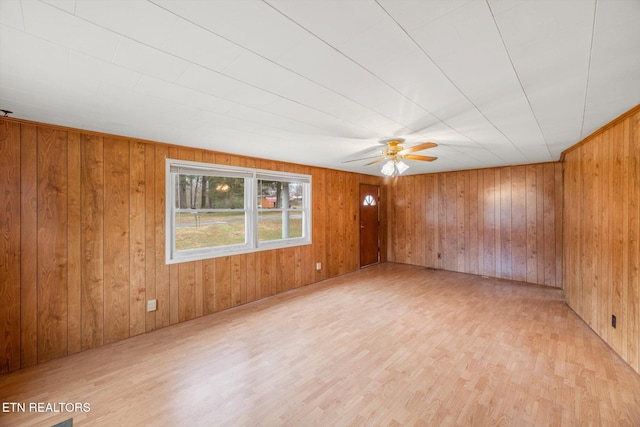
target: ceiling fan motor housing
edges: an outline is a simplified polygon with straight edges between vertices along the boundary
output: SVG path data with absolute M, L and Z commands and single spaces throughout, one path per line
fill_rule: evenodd
M 391 159 L 395 159 L 400 151 L 404 150 L 403 146 L 399 145 L 401 141 L 399 140 L 392 140 L 387 142 L 387 146 L 383 149 L 383 156 L 386 158 Z

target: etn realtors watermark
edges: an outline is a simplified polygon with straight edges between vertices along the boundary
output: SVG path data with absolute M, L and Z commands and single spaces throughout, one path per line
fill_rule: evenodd
M 66 413 L 91 412 L 90 403 L 74 402 L 2 402 L 1 412 L 4 413 Z

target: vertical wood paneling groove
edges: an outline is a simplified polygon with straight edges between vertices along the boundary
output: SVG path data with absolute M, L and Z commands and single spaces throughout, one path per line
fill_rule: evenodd
M 20 168 L 21 164 L 20 125 L 13 123 L 2 123 L 0 127 L 0 181 L 2 200 L 0 208 L 0 356 L 0 374 L 18 369 L 20 365 L 21 355 L 21 336 L 20 332 L 21 312 L 20 302 L 21 298 L 21 257 L 20 253 L 21 233 L 20 221 L 21 213 L 21 181 Z
M 86 350 L 103 344 L 104 334 L 104 275 L 103 266 L 104 212 L 104 169 L 103 138 L 99 136 L 82 135 L 81 156 L 81 244 L 82 248 L 81 289 L 82 311 L 81 325 L 82 331 L 82 349 Z
M 346 273 L 358 269 L 360 264 L 359 257 L 352 254 L 360 254 L 359 243 L 359 186 L 361 179 L 358 175 L 352 173 L 348 173 L 349 183 L 348 201 L 349 211 L 348 220 L 344 227 L 347 238 L 349 242 L 349 252 L 345 259 L 348 260 L 344 273 Z
M 278 288 L 281 288 L 281 284 L 277 281 L 281 276 L 281 272 L 278 271 L 279 259 L 277 250 L 272 250 L 268 251 L 265 251 L 266 257 L 266 261 L 262 267 L 268 271 L 266 286 L 267 286 L 265 295 L 274 295 L 278 293 Z M 335 265 L 339 265 L 337 262 Z
M 165 262 L 165 200 L 165 177 L 166 173 L 165 169 L 166 159 L 168 156 L 168 148 L 164 146 L 159 145 L 155 147 L 155 195 L 154 200 L 155 206 L 154 210 L 155 216 L 155 279 L 157 304 L 156 317 L 156 328 L 167 326 L 170 324 L 170 303 L 169 280 L 169 268 Z
M 537 262 L 536 271 L 537 279 L 535 283 L 546 284 L 545 253 L 544 226 L 544 211 L 545 201 L 547 201 L 549 205 L 553 199 L 549 194 L 549 198 L 545 198 L 544 187 L 544 169 L 546 165 L 541 164 L 536 166 L 536 221 L 536 258 Z M 553 227 L 553 224 L 548 224 L 552 227 Z
M 479 194 L 478 191 L 478 170 L 468 171 L 469 176 L 467 193 L 468 199 L 467 215 L 469 219 L 469 228 L 467 234 L 469 238 L 467 245 L 467 252 L 469 255 L 469 269 L 466 271 L 473 274 L 479 274 L 479 265 L 480 255 L 478 241 L 479 243 L 478 205 Z
M 329 227 L 327 225 L 328 220 L 327 205 L 327 192 L 324 190 L 327 185 L 325 170 L 319 170 L 312 176 L 312 224 L 313 252 L 313 264 L 320 262 L 321 266 L 320 270 L 314 270 L 314 281 L 326 280 L 328 268 L 326 260 L 328 250 L 325 243 L 328 238 L 326 233 Z M 260 285 L 260 277 L 258 273 L 256 276 L 256 299 L 261 298 Z M 256 254 L 256 267 L 260 257 Z M 258 267 L 255 271 L 259 273 Z
M 346 271 L 346 258 L 348 251 L 345 229 L 344 225 L 346 220 L 347 211 L 346 206 L 347 201 L 345 200 L 347 188 L 347 174 L 343 172 L 338 172 L 338 191 L 330 196 L 336 198 L 337 206 L 336 213 L 334 219 L 338 222 L 337 233 L 333 236 L 335 236 L 334 244 L 337 249 L 337 257 L 332 257 L 332 263 L 335 267 L 334 271 L 336 276 L 342 274 Z
M 426 202 L 425 216 L 426 226 L 424 231 L 426 238 L 426 266 L 429 267 L 434 268 L 438 266 L 437 254 L 438 250 L 436 243 L 438 240 L 438 217 L 437 198 L 436 183 L 437 185 L 436 175 L 425 175 L 426 186 L 425 184 Z M 392 230 L 390 226 L 387 229 Z
M 180 299 L 180 285 L 179 287 L 180 279 L 180 264 L 173 264 L 168 266 L 169 274 L 169 295 L 168 299 L 169 313 L 169 324 L 177 324 L 180 320 L 180 309 L 179 305 Z M 190 287 L 190 284 L 186 285 Z
M 273 251 L 275 254 L 275 265 L 274 269 L 275 273 L 275 287 L 274 294 L 280 293 L 286 290 L 285 283 L 286 272 L 284 270 L 286 266 L 284 259 L 285 249 L 280 248 Z
M 146 332 L 146 248 L 145 197 L 146 188 L 145 157 L 145 147 L 142 143 L 132 141 L 130 145 L 130 164 L 129 201 L 130 205 L 129 214 L 130 246 L 130 264 L 129 309 L 130 313 L 129 332 L 130 337 Z
M 243 297 L 246 302 L 246 273 L 243 268 L 246 266 L 245 253 L 238 256 L 231 257 L 231 306 L 235 306 L 243 304 Z
M 456 271 L 466 271 L 466 258 L 468 253 L 465 238 L 467 234 L 468 225 L 466 224 L 467 218 L 466 212 L 465 212 L 468 201 L 465 197 L 466 194 L 465 187 L 467 172 L 458 172 L 456 175 L 456 210 L 455 214 L 456 224 L 456 245 L 457 249 L 456 258 Z M 411 194 L 415 194 L 413 191 Z
M 81 316 L 82 305 L 81 282 L 82 247 L 81 240 L 81 183 L 80 168 L 76 167 L 81 161 L 81 155 L 80 134 L 76 132 L 69 132 L 67 140 L 68 144 L 68 225 L 67 229 L 68 239 L 68 281 L 67 285 L 68 293 L 67 305 L 68 309 L 68 344 L 67 353 L 72 354 L 82 350 Z
M 173 299 L 176 295 L 178 299 L 178 317 L 177 321 L 181 322 L 195 318 L 195 262 L 187 262 L 171 266 L 172 271 L 177 271 L 176 288 L 178 292 L 177 294 L 172 293 L 171 296 Z
M 416 186 L 413 193 L 416 195 L 416 201 L 414 209 L 417 220 L 411 225 L 414 229 L 412 236 L 414 242 L 416 254 L 416 264 L 423 266 L 425 265 L 425 241 L 418 236 L 424 236 L 425 216 L 424 214 L 425 210 L 425 192 L 424 188 L 425 182 L 425 176 L 421 175 L 416 178 Z
M 226 257 L 215 258 L 215 292 L 214 296 L 216 308 L 218 310 L 223 310 L 232 307 L 231 280 L 231 262 L 230 257 L 226 256 Z
M 332 227 L 327 227 L 326 235 L 327 243 L 327 260 L 325 268 L 327 269 L 327 277 L 337 276 L 339 273 L 339 262 L 337 261 L 340 256 L 339 231 L 339 227 L 334 226 Z M 333 188 L 336 190 L 336 194 L 326 195 L 327 208 L 329 213 L 328 215 L 336 219 L 336 225 L 339 220 L 339 205 L 338 201 L 339 193 L 342 191 L 339 180 L 340 172 L 326 173 L 327 184 L 329 188 Z
M 208 259 L 203 261 L 203 303 L 204 305 L 203 312 L 205 315 L 213 313 L 216 311 L 215 296 L 215 264 L 213 259 Z
M 483 177 L 483 182 L 484 194 L 483 201 L 484 205 L 483 214 L 483 274 L 492 277 L 496 277 L 495 262 L 495 240 L 494 236 L 496 231 L 495 216 L 495 189 L 494 185 L 495 177 L 495 169 L 485 169 L 482 171 Z
M 512 252 L 511 239 L 512 228 L 511 224 L 512 214 L 512 185 L 511 176 L 512 168 L 508 167 L 501 170 L 500 183 L 500 217 L 499 219 L 501 231 L 500 247 L 501 259 L 501 268 L 500 277 L 507 279 L 512 279 Z
M 155 200 L 156 187 L 155 172 L 155 150 L 152 144 L 145 144 L 145 193 L 144 197 L 145 209 L 144 221 L 145 225 L 145 292 L 144 296 L 145 300 L 152 300 L 156 299 L 156 246 L 155 221 L 155 213 L 156 209 Z M 145 313 L 145 331 L 150 331 L 156 329 L 156 311 L 151 311 Z
M 412 196 L 415 192 L 415 180 L 404 180 L 398 179 L 398 187 L 402 189 L 403 193 L 402 207 L 396 210 L 396 214 L 400 217 L 403 230 L 400 240 L 401 244 L 397 246 L 405 260 L 412 264 L 417 264 L 417 255 L 419 243 L 415 237 L 417 217 L 416 207 L 419 202 L 417 198 Z
M 67 285 L 68 238 L 67 223 L 68 219 L 67 176 L 67 135 L 64 131 L 38 127 L 38 151 L 37 156 L 38 178 L 38 255 L 37 279 L 38 283 L 38 361 L 42 362 L 66 355 L 68 334 Z
M 513 167 L 511 170 L 512 177 L 511 186 L 511 246 L 512 250 L 511 255 L 511 259 L 512 279 L 518 281 L 527 281 L 527 248 L 526 195 L 526 167 Z
M 478 274 L 483 275 L 484 265 L 484 207 L 483 174 L 483 170 L 477 170 L 477 179 L 475 189 L 475 193 L 477 194 L 476 213 L 477 244 L 478 249 L 477 254 L 477 270 Z
M 556 245 L 555 241 L 556 237 L 556 212 L 555 201 L 556 203 L 555 190 L 555 165 L 546 163 L 543 167 L 542 204 L 542 210 L 543 214 L 542 225 L 542 233 L 544 249 L 543 267 L 544 275 L 544 284 L 550 286 L 556 286 Z
M 194 267 L 195 281 L 194 285 L 195 289 L 195 301 L 194 316 L 199 317 L 203 315 L 204 311 L 204 286 L 203 282 L 204 278 L 203 271 L 203 261 L 196 261 Z
M 564 209 L 565 203 L 563 197 L 563 164 L 557 163 L 555 165 L 554 178 L 555 188 L 554 186 L 555 200 L 555 219 L 554 223 L 555 229 L 555 258 L 556 262 L 555 273 L 555 281 L 554 286 L 559 287 L 564 287 L 563 277 L 564 265 L 563 252 L 564 230 Z
M 123 339 L 129 336 L 130 314 L 130 270 L 131 266 L 129 229 L 130 221 L 129 215 L 130 209 L 130 141 L 110 138 L 104 138 L 104 168 L 105 174 L 104 209 L 104 301 L 107 308 L 104 313 L 104 342 L 111 342 Z
M 20 321 L 21 343 L 20 347 L 21 353 L 21 367 L 27 367 L 38 363 L 37 355 L 37 240 L 37 126 L 22 124 L 20 128 L 20 153 L 21 203 L 20 232 L 21 236 L 20 249 Z M 2 156 L 7 161 L 8 156 Z
M 257 274 L 257 270 L 256 253 L 251 253 L 247 255 L 246 271 L 247 281 L 247 303 L 252 302 L 258 299 L 257 288 L 257 283 L 256 278 Z
M 444 261 L 444 268 L 448 270 L 457 271 L 457 215 L 457 173 L 454 172 L 445 174 L 445 199 L 444 208 L 446 217 L 445 224 L 445 234 L 446 238 L 443 243 L 444 251 L 443 255 Z M 404 197 L 411 197 L 410 193 Z
M 494 227 L 495 231 L 494 233 L 495 267 L 495 276 L 502 277 L 501 241 L 502 237 L 502 226 L 500 222 L 501 216 L 500 212 L 502 195 L 501 194 L 501 173 L 503 169 L 495 169 L 494 184 L 494 189 L 495 189 L 493 202 L 494 206 Z
M 526 281 L 530 283 L 538 283 L 537 270 L 537 235 L 538 231 L 537 222 L 537 170 L 535 165 L 525 167 L 525 171 L 526 190 L 525 194 L 526 216 L 526 248 L 527 253 L 526 264 Z

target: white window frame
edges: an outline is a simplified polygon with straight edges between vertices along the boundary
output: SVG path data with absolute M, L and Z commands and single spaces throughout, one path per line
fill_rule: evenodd
M 311 199 L 312 176 L 307 175 L 255 169 L 188 161 L 166 158 L 166 167 L 166 264 L 170 264 L 273 249 L 312 244 Z M 244 203 L 245 221 L 245 242 L 241 244 L 183 250 L 176 250 L 175 246 L 176 226 L 175 220 L 176 216 L 176 181 L 179 174 L 232 177 L 245 179 Z M 260 242 L 258 236 L 258 213 L 263 210 L 258 207 L 257 192 L 257 186 L 258 180 L 290 182 L 300 182 L 303 186 L 303 196 L 301 209 L 294 209 L 302 214 L 302 237 L 278 239 Z M 282 209 L 268 209 L 275 211 L 282 211 Z
M 256 171 L 255 179 L 256 187 L 256 204 L 257 202 L 257 185 L 259 180 L 270 181 L 278 181 L 287 183 L 294 182 L 303 183 L 303 196 L 301 209 L 279 208 L 272 208 L 266 209 L 256 206 L 256 235 L 259 222 L 258 216 L 260 212 L 300 212 L 302 215 L 302 237 L 298 238 L 284 238 L 266 241 L 257 241 L 258 248 L 265 250 L 300 245 L 299 240 L 304 240 L 305 235 L 309 235 L 309 242 L 310 244 L 311 226 L 310 219 L 311 205 L 310 196 L 311 180 L 311 176 L 307 175 L 291 174 L 269 171 Z M 307 192 L 309 196 L 306 196 Z

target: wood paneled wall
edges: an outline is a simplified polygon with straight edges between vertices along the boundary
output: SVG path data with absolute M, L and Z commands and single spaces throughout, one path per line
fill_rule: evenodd
M 562 231 L 561 227 L 562 185 L 562 171 L 560 163 L 541 164 L 410 176 L 398 178 L 389 185 L 388 259 L 392 261 L 558 287 L 562 287 Z
M 564 247 L 566 300 L 570 307 L 627 362 L 640 374 L 640 106 L 638 106 L 564 153 L 565 171 Z M 617 328 L 612 328 L 611 315 L 617 317 Z
M 360 183 L 381 184 L 381 180 L 375 177 L 174 146 L 3 118 L 0 125 L 0 279 L 0 373 L 11 371 L 212 313 L 355 270 L 359 267 L 359 249 L 358 192 Z M 312 214 L 313 244 L 309 245 L 170 265 L 165 264 L 165 157 L 308 174 L 312 175 L 313 210 Z M 147 299 L 157 299 L 157 311 L 146 313 Z M 316 262 L 322 262 L 322 270 L 316 271 Z

